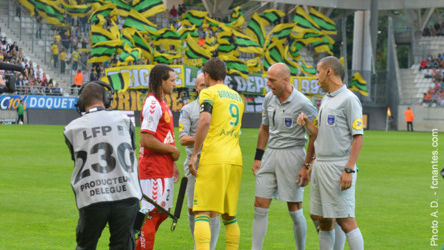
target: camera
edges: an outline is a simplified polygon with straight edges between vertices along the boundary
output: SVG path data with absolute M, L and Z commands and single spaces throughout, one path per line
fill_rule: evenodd
M 15 92 L 15 84 L 16 80 L 14 75 L 12 74 L 7 74 L 3 75 L 3 80 L 5 84 L 6 85 L 0 84 L 0 94 L 6 92 L 12 93 Z M 0 70 L 4 70 L 19 71 L 24 75 L 26 75 L 25 70 L 22 66 L 18 65 L 11 64 L 5 63 L 0 62 Z
M 5 93 L 3 92 L 10 93 L 14 93 L 16 89 L 15 90 L 15 85 L 16 79 L 14 75 L 10 74 L 6 74 L 4 75 L 3 76 L 3 80 L 5 83 L 5 85 L 0 85 L 1 86 L 0 91 L 0 93 Z

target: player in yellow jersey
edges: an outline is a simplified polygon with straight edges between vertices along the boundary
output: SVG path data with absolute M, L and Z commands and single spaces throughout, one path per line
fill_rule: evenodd
M 193 206 L 195 214 L 195 223 L 194 236 L 197 250 L 209 250 L 211 235 L 209 221 L 210 215 L 221 214 L 225 226 L 226 236 L 226 249 L 238 249 L 240 236 L 240 232 L 236 217 L 237 208 L 242 172 L 242 155 L 239 140 L 242 116 L 244 111 L 244 105 L 240 95 L 224 84 L 226 73 L 226 67 L 223 61 L 218 58 L 213 57 L 204 65 L 203 72 L 208 88 L 202 90 L 199 96 L 200 112 L 199 124 L 196 132 L 193 152 L 189 164 L 190 171 L 196 178 Z M 198 171 L 196 169 L 197 155 L 202 147 Z

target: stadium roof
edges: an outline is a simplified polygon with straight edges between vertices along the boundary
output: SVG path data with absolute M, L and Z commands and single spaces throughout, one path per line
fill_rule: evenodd
M 371 0 L 275 0 L 269 1 L 257 0 L 253 0 L 260 2 L 268 2 L 289 4 L 298 5 L 305 5 L 322 7 L 329 8 L 347 9 L 364 10 L 364 9 L 371 10 Z M 424 1 L 412 0 L 376 0 L 378 5 L 378 9 L 383 10 L 410 9 L 433 8 L 444 7 L 444 0 L 428 0 Z

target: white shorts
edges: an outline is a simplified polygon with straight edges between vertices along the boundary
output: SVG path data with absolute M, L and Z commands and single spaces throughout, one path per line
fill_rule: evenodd
M 256 175 L 256 187 L 255 196 L 268 199 L 278 198 L 279 200 L 287 202 L 302 202 L 303 198 L 304 188 L 299 186 L 296 180 L 301 167 L 304 163 L 306 154 L 303 147 L 290 147 L 292 148 L 276 149 L 268 148 L 265 152 L 261 165 L 261 166 Z
M 342 218 L 355 217 L 355 189 L 357 173 L 353 173 L 353 178 L 352 185 L 349 189 L 342 191 L 339 181 L 348 160 L 334 161 L 322 161 L 315 159 L 311 177 L 310 208 L 310 213 L 316 215 L 326 218 Z
M 171 208 L 173 204 L 174 192 L 174 183 L 173 176 L 169 178 L 145 179 L 140 180 L 140 184 L 142 189 L 143 194 L 144 194 L 153 200 L 158 204 L 167 210 Z M 152 211 L 156 208 L 154 205 L 142 198 L 142 204 L 141 209 L 144 213 Z

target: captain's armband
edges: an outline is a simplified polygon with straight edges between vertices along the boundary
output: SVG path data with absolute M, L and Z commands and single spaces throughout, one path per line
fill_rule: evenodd
M 212 114 L 213 105 L 211 103 L 207 102 L 203 102 L 200 107 L 200 113 L 204 112 L 208 112 L 208 113 Z

